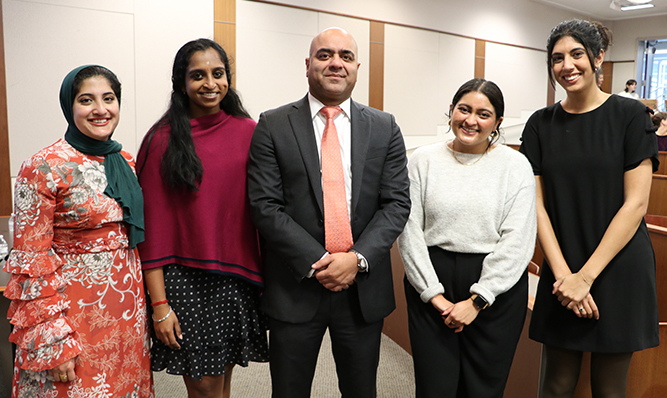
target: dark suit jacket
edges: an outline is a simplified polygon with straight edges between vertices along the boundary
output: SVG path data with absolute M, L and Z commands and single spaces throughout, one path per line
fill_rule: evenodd
M 251 142 L 248 170 L 248 191 L 253 221 L 260 233 L 265 271 L 265 288 L 261 308 L 270 316 L 284 322 L 300 323 L 312 320 L 317 310 L 321 296 L 326 290 L 315 277 L 307 278 L 312 265 L 325 254 L 324 241 L 323 203 L 320 164 L 307 95 L 299 101 L 262 113 Z M 387 316 L 395 307 L 389 250 L 404 226 L 410 211 L 409 182 L 406 167 L 406 153 L 401 133 L 392 115 L 351 101 L 352 200 L 351 225 L 355 249 L 367 258 L 370 272 L 357 274 L 357 289 L 363 317 L 368 322 L 377 321 Z

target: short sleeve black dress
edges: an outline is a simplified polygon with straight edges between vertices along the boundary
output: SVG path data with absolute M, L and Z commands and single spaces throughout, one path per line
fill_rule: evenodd
M 596 249 L 612 219 L 624 202 L 624 173 L 638 166 L 644 159 L 651 158 L 655 171 L 658 164 L 657 142 L 647 108 L 638 101 L 612 95 L 597 109 L 581 114 L 569 114 L 557 103 L 534 113 L 526 124 L 523 134 L 521 150 L 531 162 L 535 174 L 542 177 L 545 205 L 565 259 L 573 273 L 577 272 Z M 530 337 L 547 345 L 580 351 L 607 353 L 632 352 L 659 345 L 655 260 L 647 227 L 644 220 L 629 242 L 607 266 L 594 283 L 590 291 L 600 311 L 600 320 L 580 318 L 564 307 L 551 292 L 555 279 L 546 261 L 543 266 L 530 327 Z

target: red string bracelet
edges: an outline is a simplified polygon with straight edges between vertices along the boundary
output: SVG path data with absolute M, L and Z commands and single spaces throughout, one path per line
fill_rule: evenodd
M 164 299 L 166 300 L 163 300 L 155 302 L 152 303 L 151 306 L 155 306 L 168 303 L 168 300 Z

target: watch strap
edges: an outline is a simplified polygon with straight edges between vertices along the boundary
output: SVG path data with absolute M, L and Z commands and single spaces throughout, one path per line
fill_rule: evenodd
M 471 296 L 473 303 L 479 310 L 483 310 L 487 308 L 489 304 L 488 303 L 484 297 L 476 293 Z

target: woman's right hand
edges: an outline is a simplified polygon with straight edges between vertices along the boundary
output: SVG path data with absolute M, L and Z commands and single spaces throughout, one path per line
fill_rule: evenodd
M 158 339 L 170 348 L 178 351 L 181 347 L 176 338 L 182 339 L 182 334 L 179 322 L 176 314 L 166 303 L 153 308 L 153 324 L 156 335 Z M 168 318 L 161 322 L 157 322 L 154 320 L 163 318 L 169 314 Z M 171 314 L 168 313 L 171 309 Z

